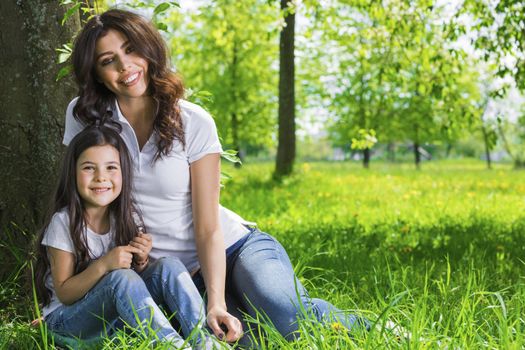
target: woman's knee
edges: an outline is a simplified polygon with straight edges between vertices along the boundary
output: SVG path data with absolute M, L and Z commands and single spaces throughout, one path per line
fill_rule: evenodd
M 179 258 L 171 257 L 164 257 L 159 259 L 154 263 L 156 264 L 155 268 L 159 270 L 164 274 L 169 274 L 180 275 L 181 273 L 188 272 L 185 266 Z

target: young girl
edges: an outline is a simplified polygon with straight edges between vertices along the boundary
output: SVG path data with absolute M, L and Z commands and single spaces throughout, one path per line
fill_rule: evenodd
M 71 142 L 66 152 L 59 182 L 54 198 L 53 215 L 49 217 L 39 235 L 35 281 L 37 294 L 44 306 L 43 311 L 44 320 L 51 331 L 64 337 L 88 340 L 111 334 L 124 325 L 139 329 L 147 334 L 153 330 L 158 339 L 171 342 L 177 347 L 183 345 L 184 341 L 156 304 L 163 303 L 179 322 L 183 335 L 187 337 L 195 327 L 200 327 L 204 316 L 203 302 L 184 265 L 177 258 L 161 259 L 149 264 L 148 255 L 152 245 L 150 235 L 141 232 L 131 194 L 132 172 L 132 163 L 125 145 L 116 131 L 108 126 L 90 126 L 76 136 Z

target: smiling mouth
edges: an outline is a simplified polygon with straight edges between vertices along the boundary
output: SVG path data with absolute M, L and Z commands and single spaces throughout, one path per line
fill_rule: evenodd
M 140 75 L 140 72 L 136 72 L 128 76 L 125 80 L 121 81 L 121 83 L 127 86 L 133 85 L 138 79 Z
M 96 193 L 103 193 L 111 190 L 111 188 L 109 187 L 103 187 L 99 188 L 92 188 L 90 189 Z

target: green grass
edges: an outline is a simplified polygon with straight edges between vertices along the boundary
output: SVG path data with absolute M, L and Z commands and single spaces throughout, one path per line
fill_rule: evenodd
M 525 173 L 500 165 L 491 171 L 485 170 L 484 163 L 476 161 L 447 161 L 436 163 L 424 163 L 422 171 L 415 171 L 412 164 L 373 163 L 369 171 L 353 163 L 305 163 L 297 165 L 295 175 L 279 184 L 271 181 L 272 164 L 245 165 L 240 169 L 225 167 L 226 172 L 234 177 L 223 190 L 221 203 L 247 219 L 256 221 L 261 229 L 276 236 L 287 249 L 298 274 L 312 296 L 325 298 L 341 308 L 364 315 L 377 325 L 367 334 L 357 333 L 350 336 L 335 326 L 323 328 L 305 321 L 300 324 L 304 330 L 300 339 L 289 345 L 270 327 L 263 322 L 258 326 L 270 341 L 261 343 L 262 348 L 329 349 L 368 348 L 405 349 L 478 348 L 519 349 L 525 346 L 525 225 Z M 0 314 L 0 349 L 8 344 L 14 348 L 45 348 L 38 331 L 28 328 L 31 300 L 18 297 L 12 307 Z M 20 276 L 12 272 L 3 276 L 0 298 L 1 306 L 18 293 Z M 400 336 L 380 326 L 388 320 L 393 321 L 410 333 L 410 337 Z M 146 343 L 123 336 L 119 349 L 144 348 Z M 18 306 L 26 300 L 26 308 Z

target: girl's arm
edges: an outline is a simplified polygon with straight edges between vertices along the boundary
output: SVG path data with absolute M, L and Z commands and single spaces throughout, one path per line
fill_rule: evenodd
M 225 297 L 226 260 L 223 234 L 220 229 L 219 220 L 220 163 L 220 155 L 217 153 L 207 155 L 191 164 L 190 168 L 191 176 L 192 205 L 196 245 L 199 261 L 207 292 L 207 320 L 208 324 L 216 336 L 229 342 L 237 341 L 242 335 L 242 327 L 239 320 L 227 312 Z M 222 323 L 228 330 L 224 339 L 224 331 L 219 327 Z
M 75 258 L 72 253 L 51 247 L 47 248 L 50 259 L 50 266 L 54 287 L 58 298 L 62 303 L 67 305 L 75 302 L 84 296 L 106 273 L 115 269 L 124 268 L 130 268 L 133 254 L 141 251 L 139 249 L 131 246 L 120 246 L 113 249 L 105 255 L 92 263 L 83 271 L 75 275 L 74 273 L 75 265 Z

